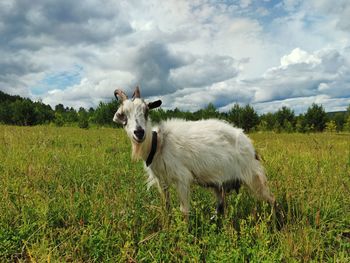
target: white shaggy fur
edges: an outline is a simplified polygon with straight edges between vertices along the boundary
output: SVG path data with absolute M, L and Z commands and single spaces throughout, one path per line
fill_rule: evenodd
M 219 203 L 223 203 L 224 190 L 223 185 L 229 181 L 237 180 L 245 185 L 259 198 L 274 203 L 275 199 L 269 190 L 263 167 L 256 157 L 254 148 L 250 140 L 241 129 L 235 128 L 223 121 L 213 119 L 197 121 L 188 121 L 176 119 L 161 122 L 158 127 L 152 128 L 152 124 L 143 113 L 147 105 L 142 99 L 136 98 L 132 100 L 125 100 L 114 117 L 114 121 L 118 121 L 117 113 L 125 114 L 128 119 L 125 129 L 132 142 L 133 158 L 146 160 L 150 151 L 152 142 L 152 130 L 156 130 L 158 135 L 157 150 L 150 166 L 145 168 L 149 176 L 148 180 L 149 186 L 155 184 L 168 200 L 168 187 L 174 185 L 178 194 L 181 204 L 180 210 L 187 215 L 190 210 L 190 184 L 195 183 L 214 187 Z M 144 141 L 138 142 L 132 132 L 137 129 L 137 125 L 145 130 Z

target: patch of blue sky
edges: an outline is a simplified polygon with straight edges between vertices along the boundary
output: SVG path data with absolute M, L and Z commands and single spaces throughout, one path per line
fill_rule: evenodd
M 37 85 L 31 88 L 31 91 L 33 95 L 40 95 L 45 93 L 51 90 L 58 89 L 63 90 L 69 87 L 80 83 L 81 79 L 82 79 L 83 67 L 79 65 L 75 65 L 70 69 L 60 71 L 48 73 Z
M 209 0 L 208 2 L 212 5 L 217 6 L 221 5 L 225 5 L 228 7 L 235 7 L 226 9 L 231 11 L 231 15 L 237 17 L 241 17 L 248 18 L 259 21 L 259 22 L 263 27 L 267 26 L 275 19 L 281 17 L 288 16 L 292 11 L 287 9 L 285 5 L 282 0 L 252 0 L 245 3 L 240 0 Z M 193 6 L 194 11 L 197 8 L 201 8 L 202 4 L 197 6 Z M 295 9 L 299 6 L 300 2 L 296 2 Z M 210 20 L 210 18 L 207 19 Z
M 265 7 L 270 9 L 278 7 L 283 5 L 283 1 L 281 0 L 257 0 L 259 1 L 255 1 L 255 3 L 258 3 L 264 6 Z
M 220 98 L 219 98 L 216 100 L 215 101 L 213 104 L 214 105 L 216 109 L 218 109 L 227 105 L 230 103 L 232 103 L 232 98 L 230 97 L 222 97 Z
M 303 21 L 304 23 L 304 27 L 308 29 L 309 28 L 311 28 L 316 24 L 320 22 L 325 20 L 326 18 L 325 16 L 313 14 L 312 15 L 308 15 L 304 17 Z
M 281 17 L 287 16 L 289 13 L 284 7 L 283 2 L 279 0 L 271 0 L 269 1 L 253 1 L 251 6 L 250 6 L 248 15 L 252 18 L 258 20 L 263 26 L 267 24 L 269 24 L 274 20 Z

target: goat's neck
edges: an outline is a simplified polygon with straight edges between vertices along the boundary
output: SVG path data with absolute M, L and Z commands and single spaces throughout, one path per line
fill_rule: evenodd
M 143 142 L 140 144 L 138 144 L 133 141 L 132 142 L 132 159 L 135 160 L 139 160 L 141 159 L 146 160 L 148 156 L 151 149 L 152 139 L 152 128 L 151 124 L 148 124 L 146 130 L 146 134 L 144 142 Z

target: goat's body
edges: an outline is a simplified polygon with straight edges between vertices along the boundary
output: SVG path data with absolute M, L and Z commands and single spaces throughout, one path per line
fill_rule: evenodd
M 174 184 L 180 197 L 182 212 L 189 213 L 189 188 L 192 183 L 196 183 L 200 185 L 213 187 L 217 191 L 218 200 L 220 195 L 221 191 L 227 192 L 233 188 L 237 189 L 237 184 L 241 182 L 246 185 L 256 194 L 267 200 L 272 201 L 273 197 L 269 195 L 268 189 L 265 189 L 266 179 L 263 168 L 260 163 L 256 158 L 255 151 L 250 139 L 244 134 L 242 130 L 231 126 L 225 122 L 217 120 L 203 120 L 194 122 L 174 119 L 161 123 L 157 129 L 158 135 L 158 149 L 151 165 L 147 168 L 150 183 L 156 183 L 161 191 Z M 266 190 L 266 193 L 261 193 L 261 190 Z
M 181 204 L 180 208 L 184 214 L 188 214 L 190 208 L 189 199 L 191 183 L 195 183 L 213 188 L 217 198 L 217 212 L 224 213 L 224 199 L 225 193 L 233 189 L 238 190 L 242 182 L 256 195 L 273 204 L 275 200 L 266 183 L 266 179 L 263 168 L 260 163 L 250 140 L 241 129 L 234 128 L 225 122 L 217 120 L 187 121 L 176 119 L 163 122 L 157 128 L 157 144 L 152 143 L 152 126 L 148 118 L 148 111 L 162 105 L 160 100 L 146 104 L 140 96 L 140 90 L 136 86 L 132 101 L 128 99 L 126 94 L 121 90 L 117 89 L 114 94 L 121 99 L 122 103 L 115 114 L 113 120 L 123 125 L 126 132 L 132 143 L 132 159 L 139 159 L 148 160 L 145 167 L 149 175 L 149 185 L 156 184 L 161 193 L 165 195 L 167 207 L 169 207 L 169 193 L 167 188 L 171 185 L 175 185 Z M 150 156 L 151 149 L 157 145 L 155 156 L 153 150 Z

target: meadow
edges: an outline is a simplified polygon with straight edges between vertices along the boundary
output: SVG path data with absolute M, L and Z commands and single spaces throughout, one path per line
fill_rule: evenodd
M 350 262 L 350 134 L 323 133 L 315 134 L 290 134 L 256 133 L 250 134 L 256 148 L 262 157 L 271 188 L 280 207 L 275 211 L 266 203 L 255 200 L 243 186 L 239 194 L 231 194 L 227 199 L 227 207 L 225 217 L 217 220 L 210 220 L 215 210 L 215 199 L 210 190 L 194 186 L 192 193 L 192 211 L 188 225 L 183 219 L 175 193 L 171 191 L 172 207 L 170 218 L 164 211 L 162 201 L 156 189 L 146 190 L 146 178 L 141 161 L 133 164 L 130 160 L 130 143 L 123 130 L 108 128 L 93 128 L 85 130 L 79 128 L 46 126 L 24 127 L 0 125 L 0 262 L 216 262 Z

